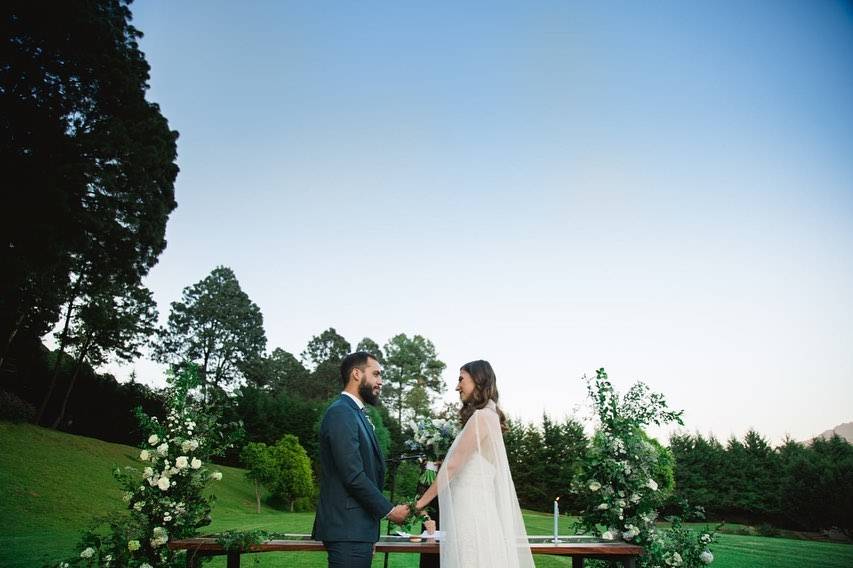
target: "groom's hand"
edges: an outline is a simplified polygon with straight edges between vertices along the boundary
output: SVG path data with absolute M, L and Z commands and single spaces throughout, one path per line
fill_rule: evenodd
M 393 522 L 398 524 L 402 524 L 408 516 L 409 510 L 408 506 L 400 504 L 394 507 L 386 516 L 389 520 Z

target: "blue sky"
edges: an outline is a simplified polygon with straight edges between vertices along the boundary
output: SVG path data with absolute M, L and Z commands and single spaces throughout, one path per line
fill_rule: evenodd
M 354 344 L 366 335 L 382 344 L 395 333 L 423 334 L 433 341 L 446 364 L 449 388 L 461 363 L 488 358 L 496 368 L 503 405 L 510 415 L 536 421 L 543 411 L 559 417 L 578 412 L 586 396 L 580 376 L 604 365 L 619 389 L 642 379 L 686 412 L 687 428 L 727 438 L 754 427 L 772 439 L 805 438 L 853 418 L 853 161 L 853 8 L 841 2 L 246 2 L 145 2 L 131 5 L 152 72 L 150 95 L 180 135 L 176 209 L 167 228 L 168 247 L 147 280 L 166 319 L 169 302 L 219 264 L 233 267 L 244 289 L 263 311 L 269 344 L 299 354 L 311 336 L 332 325 Z M 144 382 L 161 384 L 159 366 L 142 360 L 133 365 Z

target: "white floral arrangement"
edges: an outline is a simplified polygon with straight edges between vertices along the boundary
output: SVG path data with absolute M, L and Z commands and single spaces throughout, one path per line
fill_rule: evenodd
M 222 480 L 222 473 L 206 466 L 210 457 L 220 453 L 229 445 L 225 438 L 214 436 L 217 417 L 205 412 L 191 400 L 189 393 L 197 384 L 195 368 L 189 367 L 169 378 L 170 387 L 166 393 L 167 416 L 164 422 L 146 415 L 138 408 L 137 416 L 148 435 L 138 454 L 141 468 L 117 468 L 112 472 L 124 489 L 123 499 L 127 506 L 127 515 L 111 518 L 107 535 L 93 531 L 84 532 L 80 556 L 66 562 L 91 566 L 119 566 L 137 568 L 158 568 L 166 566 L 183 566 L 186 562 L 185 551 L 172 551 L 166 546 L 169 540 L 194 536 L 198 528 L 209 524 L 212 498 L 202 495 L 207 482 Z
M 650 393 L 644 383 L 637 383 L 620 399 L 608 380 L 604 369 L 599 369 L 595 378 L 586 383 L 600 425 L 593 436 L 588 460 L 574 489 L 584 506 L 579 523 L 580 529 L 608 540 L 620 540 L 644 547 L 646 552 L 640 561 L 641 566 L 696 568 L 710 564 L 714 558 L 709 546 L 716 541 L 716 534 L 710 529 L 700 533 L 684 527 L 680 518 L 670 516 L 671 528 L 660 531 L 656 528 L 657 510 L 662 504 L 672 483 L 672 469 L 665 467 L 669 452 L 648 437 L 642 430 L 651 423 L 658 424 L 673 422 L 681 424 L 681 412 L 670 412 L 662 395 Z
M 410 421 L 408 425 L 413 434 L 410 440 L 405 441 L 406 448 L 410 451 L 424 455 L 424 468 L 419 481 L 425 485 L 429 485 L 436 479 L 438 468 L 438 463 L 443 460 L 458 433 L 458 427 L 454 421 L 438 418 L 416 420 Z

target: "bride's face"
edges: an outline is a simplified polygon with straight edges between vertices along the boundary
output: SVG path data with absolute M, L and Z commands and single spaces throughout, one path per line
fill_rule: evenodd
M 456 390 L 460 394 L 460 398 L 463 403 L 467 401 L 475 390 L 475 383 L 469 373 L 464 370 L 460 370 L 460 373 Z

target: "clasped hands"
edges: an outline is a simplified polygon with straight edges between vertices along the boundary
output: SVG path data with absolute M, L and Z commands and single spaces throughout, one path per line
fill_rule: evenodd
M 387 518 L 391 521 L 397 524 L 404 524 L 410 517 L 423 516 L 429 521 L 429 516 L 423 512 L 427 504 L 420 502 L 423 500 L 414 501 L 397 505 L 388 513 Z

